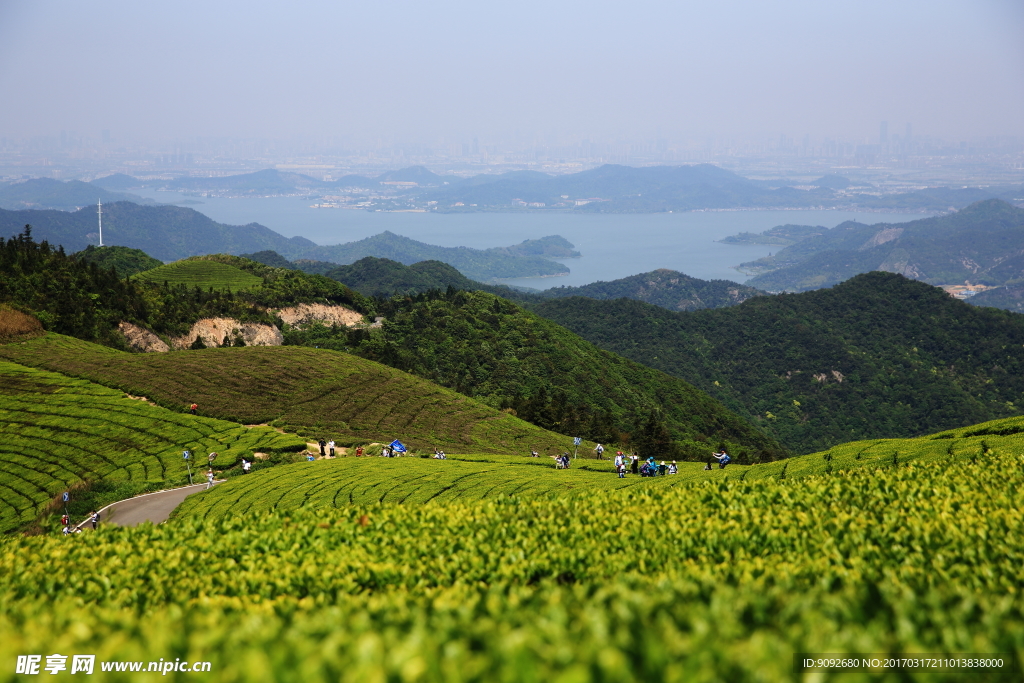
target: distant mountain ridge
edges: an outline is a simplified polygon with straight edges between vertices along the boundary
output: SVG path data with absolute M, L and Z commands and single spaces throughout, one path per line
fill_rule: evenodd
M 426 260 L 438 260 L 452 265 L 468 277 L 483 281 L 499 278 L 542 276 L 567 273 L 569 269 L 545 256 L 560 257 L 578 255 L 567 241 L 557 236 L 525 241 L 518 245 L 481 250 L 464 247 L 444 247 L 427 244 L 388 232 L 345 244 L 322 246 L 302 237 L 287 238 L 257 223 L 241 226 L 221 224 L 190 208 L 170 206 L 143 206 L 129 202 L 116 202 L 104 207 L 104 240 L 106 244 L 135 248 L 163 261 L 172 261 L 191 256 L 215 253 L 240 254 L 271 250 L 291 260 L 304 259 L 346 264 L 367 256 L 383 257 L 408 264 Z M 97 217 L 93 206 L 73 212 L 46 210 L 0 211 L 0 235 L 18 234 L 26 224 L 32 224 L 35 237 L 63 246 L 68 252 L 78 252 L 97 242 Z
M 878 195 L 871 186 L 856 183 L 842 176 L 823 176 L 806 186 L 790 180 L 763 181 L 746 178 L 712 164 L 638 167 L 609 164 L 576 173 L 553 176 L 535 171 L 515 171 L 498 174 L 479 174 L 470 178 L 437 174 L 420 165 L 386 172 L 374 177 L 353 174 L 326 181 L 288 170 L 272 169 L 221 177 L 182 177 L 167 181 L 146 181 L 145 185 L 181 191 L 208 191 L 240 196 L 338 192 L 354 189 L 380 189 L 382 185 L 424 210 L 447 212 L 454 211 L 564 209 L 576 212 L 633 213 L 738 208 L 792 208 L 831 207 L 943 211 L 988 198 L 1012 199 L 1020 196 L 1021 186 L 959 188 L 937 187 L 896 194 Z M 114 190 L 144 184 L 127 176 L 117 175 L 94 182 Z
M 996 198 L 973 204 L 956 213 L 902 223 L 868 225 L 848 221 L 830 230 L 814 229 L 812 235 L 780 250 L 772 256 L 741 264 L 740 269 L 760 273 L 746 283 L 750 286 L 770 291 L 804 291 L 833 285 L 861 273 L 877 270 L 897 273 L 935 285 L 962 284 L 966 281 L 993 286 L 1012 284 L 1024 280 L 1024 211 Z
M 76 180 L 64 182 L 47 178 L 38 178 L 0 185 L 0 207 L 10 210 L 37 209 L 73 210 L 88 206 L 95 206 L 99 200 L 107 204 L 122 201 L 129 201 L 139 204 L 156 204 L 153 200 L 140 197 L 136 195 L 112 191 L 101 186 Z
M 367 296 L 388 297 L 398 294 L 409 295 L 450 288 L 467 291 L 485 291 L 517 302 L 528 307 L 552 299 L 579 296 L 602 300 L 626 298 L 647 302 L 673 311 L 687 311 L 736 305 L 754 296 L 764 296 L 765 292 L 730 281 L 720 280 L 707 281 L 691 277 L 677 271 L 661 269 L 608 282 L 598 282 L 578 287 L 558 287 L 542 291 L 514 289 L 504 285 L 489 285 L 470 279 L 448 264 L 435 260 L 428 260 L 406 265 L 387 258 L 365 257 L 351 264 L 327 268 L 323 262 L 291 262 L 275 252 L 267 251 L 243 256 L 271 266 L 297 269 L 326 275 Z

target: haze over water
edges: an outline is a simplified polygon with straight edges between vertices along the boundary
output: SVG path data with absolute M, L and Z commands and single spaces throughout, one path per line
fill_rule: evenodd
M 660 268 L 674 269 L 700 279 L 724 279 L 742 282 L 749 278 L 733 269 L 735 265 L 773 253 L 781 248 L 773 245 L 728 245 L 715 241 L 740 232 L 759 232 L 783 224 L 819 225 L 831 228 L 850 219 L 870 224 L 904 222 L 921 218 L 923 214 L 832 211 L 719 211 L 643 214 L 495 213 L 446 214 L 369 212 L 360 210 L 312 209 L 308 199 L 293 197 L 262 198 L 202 198 L 203 203 L 191 206 L 218 222 L 240 225 L 257 222 L 287 237 L 302 236 L 323 245 L 355 241 L 387 230 L 425 243 L 451 247 L 464 246 L 482 249 L 505 246 L 549 235 L 560 235 L 573 243 L 583 257 L 563 260 L 571 272 L 569 276 L 548 278 L 520 278 L 503 282 L 540 289 L 565 285 L 577 286 L 601 280 L 612 280 Z M 172 191 L 134 190 L 139 194 L 165 203 L 193 199 Z

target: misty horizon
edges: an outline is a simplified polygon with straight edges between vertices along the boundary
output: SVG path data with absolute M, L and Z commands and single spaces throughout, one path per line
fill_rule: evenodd
M 797 0 L 771 5 L 739 1 L 698 8 L 658 2 L 595 5 L 571 2 L 550 6 L 537 3 L 485 7 L 456 2 L 361 7 L 311 3 L 288 11 L 233 2 L 204 5 L 192 2 L 142 4 L 111 0 L 86 5 L 17 0 L 0 5 L 0 92 L 7 94 L 0 136 L 12 141 L 77 139 L 108 145 L 195 146 L 228 139 L 299 148 L 356 150 L 451 147 L 452 153 L 476 146 L 521 149 L 564 146 L 648 144 L 683 148 L 779 144 L 789 138 L 796 146 L 832 142 L 872 144 L 903 138 L 907 122 L 918 140 L 967 141 L 1024 136 L 1024 7 L 1009 0 L 885 3 L 872 1 L 838 8 Z

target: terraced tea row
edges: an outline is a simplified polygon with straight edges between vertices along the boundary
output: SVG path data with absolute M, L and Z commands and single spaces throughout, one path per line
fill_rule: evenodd
M 215 519 L 261 515 L 272 510 L 316 509 L 323 507 L 347 508 L 378 503 L 421 504 L 483 500 L 512 495 L 521 498 L 553 497 L 576 491 L 620 490 L 637 486 L 669 487 L 704 479 L 722 479 L 727 473 L 720 470 L 704 471 L 697 463 L 681 463 L 680 474 L 650 479 L 632 475 L 622 480 L 615 475 L 609 462 L 587 461 L 586 470 L 578 467 L 556 471 L 551 460 L 507 456 L 481 455 L 465 457 L 473 460 L 439 460 L 416 458 L 385 459 L 379 458 L 345 458 L 280 466 L 241 477 L 189 498 L 174 512 L 177 516 Z
M 380 364 L 339 352 L 295 347 L 252 347 L 155 354 L 128 354 L 60 335 L 50 334 L 26 343 L 0 346 L 0 358 L 84 378 L 137 395 L 145 395 L 164 406 L 176 411 L 196 400 L 202 414 L 243 423 L 273 423 L 286 429 L 313 437 L 346 435 L 369 441 L 400 439 L 412 446 L 427 449 L 436 446 L 460 452 L 527 452 L 531 446 L 546 452 L 560 451 L 569 446 L 565 437 L 537 427 L 453 391 Z
M 218 521 L 182 518 L 158 527 L 105 530 L 75 538 L 12 538 L 0 542 L 2 594 L 0 662 L 25 653 L 96 653 L 101 660 L 183 659 L 211 662 L 218 680 L 303 681 L 375 680 L 428 681 L 801 681 L 792 666 L 797 652 L 997 653 L 1000 669 L 927 673 L 927 681 L 1020 681 L 1024 656 L 1024 595 L 1019 589 L 1024 550 L 1024 457 L 996 453 L 982 466 L 960 459 L 788 480 L 722 481 L 661 490 L 637 486 L 625 491 L 579 491 L 555 497 L 414 505 L 379 504 L 226 517 Z M 842 680 L 918 680 L 918 674 L 857 673 Z
M 63 491 L 101 480 L 178 483 L 187 475 L 181 451 L 188 449 L 202 455 L 199 466 L 205 465 L 207 452 L 220 452 L 219 466 L 230 466 L 240 456 L 273 449 L 300 450 L 306 442 L 266 427 L 248 428 L 220 420 L 177 413 L 126 397 L 122 392 L 85 381 L 0 360 L 0 534 L 30 522 Z
M 240 291 L 262 284 L 263 280 L 234 266 L 209 260 L 193 260 L 189 259 L 166 264 L 138 274 L 134 276 L 142 280 L 160 283 L 166 282 L 172 285 L 184 285 L 204 289 Z
M 857 468 L 885 468 L 917 462 L 967 461 L 979 467 L 988 467 L 995 454 L 1024 454 L 1024 417 L 1011 417 L 947 431 L 924 437 L 904 439 L 883 439 L 849 442 L 823 452 L 793 458 L 780 462 L 752 467 L 748 475 L 750 479 L 769 477 L 797 477 L 835 473 Z

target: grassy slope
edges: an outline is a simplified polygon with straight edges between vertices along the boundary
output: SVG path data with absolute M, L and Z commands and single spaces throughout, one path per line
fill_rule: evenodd
M 135 275 L 140 279 L 158 283 L 166 282 L 172 285 L 183 284 L 190 287 L 197 286 L 204 289 L 240 291 L 263 284 L 263 280 L 231 265 L 207 260 L 195 260 L 189 259 L 163 265 Z
M 179 483 L 187 474 L 181 454 L 186 448 L 200 455 L 201 465 L 206 463 L 205 454 L 215 451 L 221 453 L 220 465 L 230 466 L 236 458 L 259 450 L 304 448 L 305 441 L 265 428 L 247 428 L 224 421 L 174 412 L 126 397 L 122 392 L 79 379 L 73 378 L 0 360 L 0 534 L 30 522 L 64 490 L 81 488 L 86 482 L 113 481 Z
M 89 379 L 137 395 L 144 395 L 162 405 L 178 410 L 195 400 L 202 414 L 244 423 L 271 422 L 312 437 L 346 435 L 373 440 L 400 438 L 412 447 L 438 447 L 463 452 L 491 451 L 526 452 L 531 445 L 542 450 L 565 449 L 567 438 L 539 428 L 466 397 L 403 372 L 347 354 L 324 350 L 289 347 L 252 347 L 138 355 L 119 352 L 68 337 L 53 334 L 22 344 L 0 346 L 0 355 L 20 363 Z

